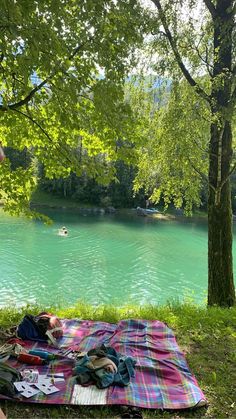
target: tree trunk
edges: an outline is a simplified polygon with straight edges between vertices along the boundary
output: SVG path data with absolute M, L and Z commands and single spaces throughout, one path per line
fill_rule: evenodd
M 212 117 L 210 147 L 209 178 L 208 219 L 208 305 L 216 304 L 222 306 L 231 306 L 235 304 L 235 291 L 233 279 L 232 240 L 232 208 L 231 204 L 230 167 L 232 156 L 232 130 L 231 126 L 232 116 L 231 111 L 229 106 L 231 97 L 232 83 L 231 75 L 232 65 L 232 33 L 234 21 L 233 11 L 233 0 L 216 0 L 215 13 L 213 20 L 214 28 L 214 55 L 212 89 L 211 100 L 211 109 Z
M 216 193 L 212 188 L 209 188 L 208 203 L 208 305 L 216 305 L 229 307 L 235 305 L 235 293 L 233 277 L 232 250 L 232 220 L 231 189 L 229 177 L 222 188 L 219 199 Z M 231 152 L 232 137 L 230 124 L 226 123 L 222 139 L 222 148 L 226 154 L 222 158 L 222 175 L 228 172 Z M 217 172 L 216 163 L 216 159 L 211 159 L 209 173 L 211 185 L 218 181 L 212 182 Z M 211 141 L 213 145 L 218 144 L 217 138 L 214 137 L 215 127 L 212 127 Z
M 177 44 L 169 29 L 168 20 L 162 7 L 160 0 L 152 0 L 158 10 L 163 26 L 178 65 L 189 84 L 194 87 L 195 91 L 210 104 L 211 116 L 211 134 L 209 148 L 209 166 L 208 225 L 209 234 L 208 243 L 208 305 L 231 306 L 235 304 L 235 292 L 233 278 L 232 247 L 232 209 L 231 202 L 230 169 L 232 158 L 232 89 L 233 85 L 232 68 L 232 54 L 233 44 L 232 37 L 234 25 L 234 0 L 203 0 L 209 11 L 212 19 L 214 36 L 213 67 L 211 74 L 211 94 L 209 95 L 195 82 L 184 63 L 179 52 Z

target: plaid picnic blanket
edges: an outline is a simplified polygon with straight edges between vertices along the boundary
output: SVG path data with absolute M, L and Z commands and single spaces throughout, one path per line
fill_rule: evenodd
M 102 344 L 111 346 L 124 355 L 133 357 L 136 361 L 135 376 L 127 387 L 112 386 L 105 390 L 97 390 L 97 392 L 104 392 L 104 396 L 98 404 L 123 405 L 129 405 L 147 408 L 164 409 L 179 409 L 197 406 L 200 401 L 204 402 L 205 398 L 195 378 L 190 372 L 183 354 L 179 348 L 172 330 L 163 323 L 159 321 L 135 320 L 136 319 L 123 320 L 116 324 L 72 319 L 74 320 L 62 320 L 64 333 L 59 342 L 61 346 L 75 348 L 81 351 L 87 351 Z M 41 393 L 27 400 L 27 402 L 57 404 L 74 404 L 79 402 L 73 395 L 73 390 L 77 387 L 75 379 L 72 375 L 73 364 L 71 360 L 65 358 L 52 361 L 48 366 L 33 366 L 38 369 L 40 374 L 64 372 L 65 381 L 55 384 L 61 391 L 47 396 Z M 28 340 L 26 348 L 40 348 L 58 353 L 58 349 L 53 349 L 46 344 L 29 342 Z M 30 366 L 21 364 L 11 358 L 8 363 L 19 370 Z M 96 404 L 96 399 L 92 400 L 93 391 L 87 404 Z M 20 395 L 18 401 L 26 401 Z

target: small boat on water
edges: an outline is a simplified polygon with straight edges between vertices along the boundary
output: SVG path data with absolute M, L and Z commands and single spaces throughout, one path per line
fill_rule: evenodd
M 147 208 L 148 209 L 144 208 L 138 207 L 136 208 L 137 214 L 137 215 L 144 216 L 148 216 L 146 215 L 158 213 L 160 212 L 158 210 L 154 208 L 149 208 L 151 209 Z
M 158 210 L 154 208 L 149 208 L 151 209 L 145 209 L 145 210 L 147 214 L 159 213 L 159 211 Z

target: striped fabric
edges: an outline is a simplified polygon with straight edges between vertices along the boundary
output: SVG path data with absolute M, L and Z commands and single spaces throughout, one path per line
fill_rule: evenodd
M 190 372 L 183 354 L 180 350 L 175 339 L 173 332 L 164 323 L 157 321 L 133 320 L 125 320 L 120 322 L 117 326 L 116 332 L 109 342 L 117 351 L 133 357 L 137 360 L 135 371 L 135 379 L 132 380 L 130 386 L 125 388 L 114 387 L 109 389 L 108 403 L 113 404 L 124 404 L 148 408 L 173 409 L 189 408 L 195 406 L 201 401 L 206 400 L 195 378 Z
M 136 359 L 135 376 L 128 387 L 109 387 L 104 398 L 104 404 L 117 404 L 159 409 L 179 409 L 193 407 L 199 403 L 204 404 L 205 398 L 195 378 L 190 372 L 183 354 L 180 350 L 175 339 L 173 332 L 163 322 L 130 319 L 121 321 L 117 324 L 79 320 L 63 320 L 64 335 L 59 341 L 61 346 L 87 351 L 103 343 L 112 347 L 121 353 Z M 78 399 L 78 387 L 76 392 L 77 396 L 73 395 L 75 379 L 72 375 L 73 363 L 69 360 L 62 359 L 51 362 L 48 366 L 33 367 L 38 369 L 41 374 L 63 372 L 67 381 L 56 383 L 60 391 L 49 396 L 37 395 L 26 402 L 58 404 L 81 404 Z M 27 348 L 42 348 L 53 351 L 46 344 L 28 342 Z M 30 365 L 23 365 L 12 359 L 7 362 L 18 369 L 28 368 Z M 97 403 L 91 395 L 91 405 Z M 27 401 L 19 396 L 18 401 Z M 87 395 L 85 404 L 89 404 Z M 88 395 L 93 393 L 90 388 Z M 56 354 L 59 350 L 53 350 Z

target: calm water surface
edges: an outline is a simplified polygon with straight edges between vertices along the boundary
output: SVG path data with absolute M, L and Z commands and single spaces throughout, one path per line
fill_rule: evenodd
M 84 216 L 64 211 L 55 211 L 47 213 L 54 221 L 53 226 L 46 226 L 39 222 L 10 217 L 0 212 L 0 264 L 1 268 L 0 295 L 0 306 L 16 303 L 36 302 L 45 304 L 58 303 L 72 305 L 79 299 L 92 304 L 107 303 L 119 305 L 129 302 L 138 304 L 151 303 L 161 303 L 171 299 L 191 297 L 198 302 L 203 302 L 206 297 L 207 281 L 207 228 L 205 223 L 166 221 L 153 221 L 149 219 L 135 216 Z M 57 229 L 64 225 L 69 229 L 69 237 L 57 236 Z M 234 244 L 234 266 L 236 271 L 236 248 Z

